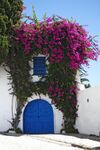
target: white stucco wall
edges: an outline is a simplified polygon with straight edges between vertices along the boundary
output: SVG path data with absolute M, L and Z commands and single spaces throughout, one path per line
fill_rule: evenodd
M 88 88 L 84 90 L 79 92 L 78 95 L 78 103 L 79 107 L 78 112 L 78 116 L 76 121 L 76 125 L 75 125 L 78 129 L 80 133 L 88 134 L 99 135 L 100 129 L 100 86 L 98 86 L 94 87 Z
M 11 129 L 11 124 L 8 122 L 11 121 L 12 117 L 12 103 L 16 104 L 15 103 L 15 99 L 14 98 L 12 102 L 12 95 L 8 94 L 12 91 L 8 91 L 10 87 L 9 84 L 8 86 L 9 80 L 7 78 L 7 73 L 2 66 L 1 68 L 0 66 L 0 132 L 3 131 L 5 131 L 9 129 L 10 127 Z M 15 107 L 13 107 L 13 113 L 15 113 Z

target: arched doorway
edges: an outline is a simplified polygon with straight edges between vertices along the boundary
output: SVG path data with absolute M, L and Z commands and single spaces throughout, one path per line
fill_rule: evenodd
M 24 111 L 23 118 L 23 129 L 24 133 L 29 134 L 43 134 L 54 133 L 54 120 L 53 111 L 51 106 L 47 101 L 39 99 L 35 100 L 34 100 L 28 103 Z

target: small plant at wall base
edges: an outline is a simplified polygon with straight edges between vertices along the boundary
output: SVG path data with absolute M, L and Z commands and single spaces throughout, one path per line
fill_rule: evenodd
M 33 93 L 40 95 L 41 93 L 45 95 L 48 94 L 51 99 L 53 104 L 63 113 L 64 123 L 62 129 L 66 132 L 75 132 L 74 126 L 77 115 L 77 90 L 78 92 L 77 85 L 76 77 L 77 71 L 82 67 L 80 66 L 84 64 L 88 65 L 89 59 L 96 60 L 99 53 L 98 47 L 91 36 L 88 36 L 88 34 L 82 26 L 75 22 L 69 21 L 60 17 L 53 16 L 46 19 L 42 22 L 40 22 L 36 19 L 30 19 L 36 21 L 29 24 L 25 22 L 20 23 L 18 27 L 13 29 L 11 40 L 12 40 L 11 48 L 8 54 L 5 62 L 9 69 L 8 71 L 10 76 L 9 77 L 11 85 L 13 90 L 12 94 L 16 96 L 17 100 L 17 110 L 15 116 L 12 121 L 12 125 L 15 131 L 18 127 L 19 119 L 20 121 L 20 116 L 22 109 L 26 102 L 28 98 L 32 96 Z M 46 58 L 49 63 L 47 66 L 47 71 L 48 73 L 46 77 L 44 82 L 40 81 L 35 83 L 33 83 L 32 79 L 32 75 L 29 73 L 31 68 L 29 64 L 29 60 L 30 62 L 34 56 L 38 56 L 38 54 L 43 54 Z

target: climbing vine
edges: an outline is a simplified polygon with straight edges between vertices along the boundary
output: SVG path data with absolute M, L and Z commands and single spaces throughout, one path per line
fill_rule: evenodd
M 15 131 L 18 127 L 18 126 L 22 109 L 26 102 L 28 98 L 32 96 L 34 93 L 39 95 L 44 93 L 44 95 L 48 94 L 51 99 L 52 103 L 63 113 L 64 123 L 62 129 L 66 132 L 75 132 L 74 126 L 77 115 L 77 93 L 78 91 L 76 77 L 77 72 L 83 64 L 88 65 L 89 59 L 96 60 L 99 54 L 98 45 L 94 42 L 94 38 L 88 35 L 88 34 L 84 28 L 76 22 L 67 20 L 60 17 L 52 16 L 54 17 L 45 18 L 44 21 L 40 22 L 36 19 L 31 19 L 31 23 L 21 22 L 12 28 L 11 36 L 10 40 L 11 42 L 11 46 L 5 62 L 8 68 L 7 71 L 9 74 L 9 78 L 12 89 L 12 94 L 16 96 L 17 102 L 17 107 L 15 116 L 12 120 L 12 125 Z M 34 56 L 38 56 L 38 54 L 42 54 L 46 57 L 47 65 L 47 75 L 44 77 L 41 76 L 39 82 L 33 82 L 31 79 L 35 77 L 30 74 L 31 67 L 30 64 Z
M 21 48 L 19 48 L 21 52 L 22 53 L 23 53 L 26 58 L 30 56 L 30 61 L 34 56 L 38 56 L 38 54 L 43 54 L 46 58 L 49 63 L 47 66 L 47 71 L 48 73 L 43 82 L 42 80 L 42 76 L 39 82 L 33 83 L 31 79 L 32 88 L 30 95 L 33 93 L 39 94 L 43 93 L 44 94 L 48 94 L 51 99 L 53 104 L 61 111 L 63 112 L 64 121 L 63 128 L 66 132 L 74 132 L 75 130 L 74 128 L 75 120 L 77 116 L 77 91 L 78 91 L 76 78 L 77 70 L 80 69 L 82 64 L 84 64 L 88 65 L 88 63 L 89 59 L 96 60 L 99 53 L 97 45 L 93 40 L 93 37 L 89 36 L 85 29 L 82 26 L 75 22 L 69 21 L 60 17 L 55 17 L 53 16 L 52 18 L 48 18 L 46 19 L 42 22 L 37 22 L 28 24 L 26 23 L 22 23 L 19 28 L 15 29 L 16 37 L 15 41 L 18 48 L 21 43 Z M 22 92 L 24 88 L 25 90 L 25 85 L 20 82 L 20 86 L 22 89 Z M 28 79 L 25 84 L 29 85 Z M 21 73 L 25 75 L 25 72 Z M 30 76 L 28 73 L 28 77 Z

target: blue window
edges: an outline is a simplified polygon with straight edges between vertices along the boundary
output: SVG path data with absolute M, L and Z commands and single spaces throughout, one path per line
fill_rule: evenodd
M 33 60 L 33 65 L 34 67 L 33 70 L 34 68 L 33 75 L 40 75 L 45 76 L 46 74 L 46 62 L 45 57 L 34 57 Z

